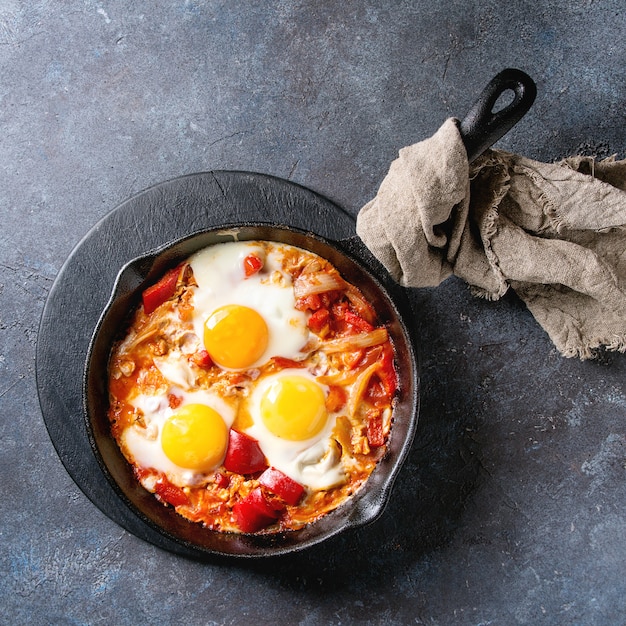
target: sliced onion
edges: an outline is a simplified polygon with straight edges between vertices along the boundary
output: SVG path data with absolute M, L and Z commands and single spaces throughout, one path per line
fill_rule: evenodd
M 359 374 L 359 370 L 345 370 L 337 373 L 318 376 L 315 378 L 318 382 L 324 385 L 346 386 L 355 382 Z
M 351 391 L 351 394 L 347 406 L 347 413 L 350 418 L 354 416 L 366 390 L 372 375 L 380 369 L 380 364 L 377 362 L 369 366 L 360 374 Z
M 324 342 L 320 345 L 321 350 L 329 354 L 346 351 L 352 351 L 361 348 L 365 348 L 378 345 L 387 341 L 388 335 L 386 328 L 382 327 L 373 330 L 369 332 L 346 336 Z
M 359 289 L 350 284 L 346 289 L 346 295 L 357 313 L 371 325 L 375 325 L 376 315 L 374 310 L 370 303 L 365 298 Z
M 336 273 L 321 272 L 302 273 L 294 280 L 294 295 L 297 299 L 312 295 L 346 288 L 346 282 Z
M 303 268 L 301 273 L 313 273 L 318 272 L 322 269 L 322 265 L 319 259 L 311 259 Z

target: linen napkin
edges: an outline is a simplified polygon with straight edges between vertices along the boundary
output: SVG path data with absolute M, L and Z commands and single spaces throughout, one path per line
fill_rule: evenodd
M 590 157 L 571 157 L 557 163 L 544 163 L 492 148 L 469 165 L 457 120 L 449 118 L 431 138 L 400 150 L 398 158 L 393 162 L 376 195 L 357 215 L 357 233 L 397 282 L 408 287 L 436 286 L 454 273 L 468 283 L 475 294 L 495 301 L 512 288 L 527 306 L 564 357 L 593 358 L 601 349 L 626 351 L 626 162 L 610 158 L 599 162 Z

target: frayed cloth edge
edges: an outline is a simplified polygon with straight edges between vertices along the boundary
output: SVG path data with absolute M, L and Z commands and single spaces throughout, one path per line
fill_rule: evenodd
M 626 336 L 614 335 L 610 338 L 598 338 L 586 342 L 582 345 L 569 347 L 564 349 L 557 348 L 562 355 L 567 358 L 578 358 L 581 360 L 592 360 L 597 358 L 602 350 L 624 353 L 626 352 Z
M 481 171 L 485 169 L 495 170 L 495 176 L 498 180 L 498 186 L 479 225 L 479 230 L 486 258 L 498 282 L 499 286 L 497 291 L 488 291 L 479 287 L 473 287 L 475 295 L 484 299 L 495 301 L 501 298 L 508 290 L 510 286 L 500 267 L 499 260 L 492 246 L 491 239 L 498 233 L 499 206 L 509 190 L 511 178 L 504 159 L 500 158 L 497 152 L 491 151 L 487 158 L 476 170 L 474 177 Z

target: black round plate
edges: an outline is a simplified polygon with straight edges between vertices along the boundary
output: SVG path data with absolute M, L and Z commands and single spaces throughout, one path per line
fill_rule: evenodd
M 313 232 L 330 240 L 347 239 L 355 234 L 354 219 L 332 202 L 304 187 L 279 178 L 247 172 L 212 171 L 180 177 L 152 187 L 131 198 L 106 215 L 77 245 L 61 269 L 48 296 L 40 323 L 36 356 L 37 385 L 43 418 L 53 444 L 68 473 L 89 499 L 109 517 L 131 533 L 162 548 L 191 557 L 203 557 L 204 553 L 165 537 L 139 519 L 118 496 L 104 476 L 91 449 L 83 418 L 82 386 L 83 370 L 92 334 L 112 291 L 118 272 L 130 261 L 181 237 L 224 224 L 257 221 L 273 222 Z

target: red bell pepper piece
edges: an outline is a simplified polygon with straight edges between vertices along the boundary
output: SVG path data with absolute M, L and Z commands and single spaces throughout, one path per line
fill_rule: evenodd
M 190 503 L 188 497 L 182 489 L 172 484 L 166 477 L 161 477 L 155 485 L 155 493 L 164 501 L 175 507 L 181 505 L 186 505 Z
M 254 254 L 250 254 L 244 258 L 243 264 L 245 277 L 248 278 L 253 275 L 257 273 L 263 266 L 263 260 Z
M 392 350 L 386 349 L 380 362 L 381 366 L 380 370 L 378 371 L 378 375 L 385 391 L 389 398 L 393 397 L 397 388 L 397 374 L 394 367 Z
M 243 433 L 231 429 L 229 435 L 229 441 L 225 459 L 223 464 L 225 469 L 240 474 L 251 474 L 262 471 L 268 467 L 267 461 L 256 440 Z
M 345 311 L 344 316 L 346 323 L 356 330 L 360 332 L 369 332 L 374 330 L 374 326 L 373 326 L 359 315 L 348 309 Z
M 262 491 L 261 487 L 257 487 L 247 496 L 233 506 L 233 513 L 236 524 L 243 532 L 250 533 L 254 533 L 268 526 L 277 519 L 284 508 L 283 506 L 277 507 L 275 503 L 270 503 Z
M 171 298 L 176 293 L 176 289 L 181 269 L 181 265 L 170 270 L 155 284 L 143 291 L 142 296 L 144 311 L 147 315 L 151 314 L 156 308 Z
M 262 473 L 259 479 L 259 483 L 265 487 L 270 491 L 281 498 L 286 504 L 295 505 L 300 501 L 305 489 L 301 484 L 295 481 L 276 468 L 270 467 Z

